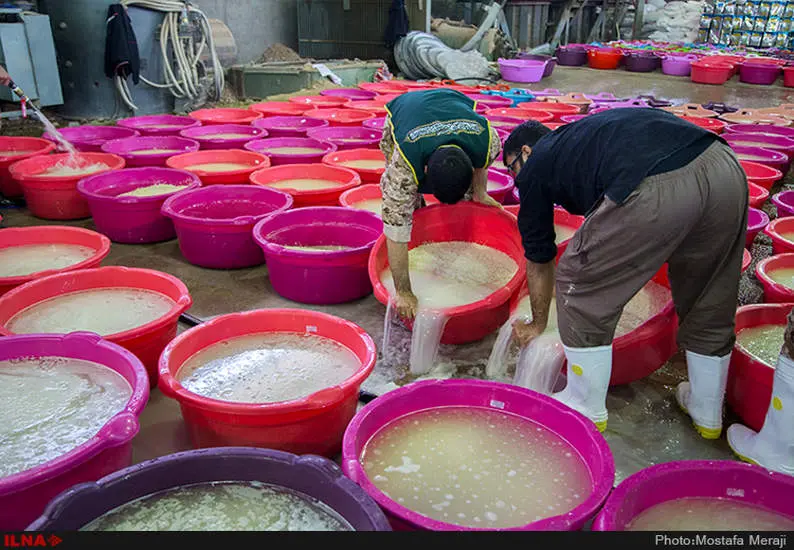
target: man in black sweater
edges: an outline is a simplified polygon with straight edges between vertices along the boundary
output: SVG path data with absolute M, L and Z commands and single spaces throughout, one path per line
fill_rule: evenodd
M 516 323 L 515 333 L 523 346 L 545 330 L 555 285 L 559 331 L 568 363 L 567 387 L 554 397 L 588 417 L 603 431 L 607 422 L 606 395 L 611 372 L 613 335 L 625 304 L 667 263 L 673 298 L 679 319 L 678 344 L 686 350 L 689 380 L 678 387 L 678 403 L 690 416 L 703 438 L 718 438 L 722 429 L 722 408 L 730 356 L 735 341 L 734 322 L 747 221 L 748 189 L 745 174 L 730 148 L 717 136 L 662 110 L 633 108 L 611 110 L 587 117 L 552 132 L 531 120 L 514 129 L 504 146 L 504 162 L 515 176 L 520 195 L 519 227 L 525 251 L 532 321 Z M 555 267 L 556 248 L 553 215 L 555 204 L 586 218 Z

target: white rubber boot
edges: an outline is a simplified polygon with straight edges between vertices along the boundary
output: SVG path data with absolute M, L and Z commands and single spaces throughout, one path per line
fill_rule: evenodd
M 773 471 L 794 475 L 794 361 L 782 355 L 778 359 L 773 386 L 772 399 L 761 431 L 757 433 L 745 426 L 738 424 L 731 425 L 727 433 L 728 442 L 733 451 L 744 461 L 754 463 Z
M 561 391 L 551 396 L 592 420 L 601 433 L 606 429 L 608 415 L 606 407 L 606 399 L 612 367 L 612 345 L 585 348 L 571 348 L 563 346 L 567 360 L 567 386 Z
M 722 357 L 708 356 L 686 351 L 687 366 L 689 381 L 679 384 L 676 394 L 678 405 L 692 418 L 695 428 L 704 439 L 717 439 L 721 436 L 722 426 L 723 405 L 727 381 L 730 360 L 731 354 Z

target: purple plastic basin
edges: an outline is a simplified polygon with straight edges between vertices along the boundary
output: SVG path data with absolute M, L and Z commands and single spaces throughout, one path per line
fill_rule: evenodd
M 587 51 L 582 47 L 559 46 L 556 51 L 555 57 L 559 65 L 564 66 L 582 66 L 587 64 Z
M 659 68 L 661 64 L 660 58 L 654 52 L 633 52 L 625 54 L 624 58 L 624 62 L 626 70 L 632 72 L 652 72 Z
M 556 64 L 556 59 L 550 56 L 546 55 L 539 54 L 519 53 L 517 58 L 523 60 L 533 60 L 537 61 L 546 62 L 546 67 L 543 74 L 543 79 L 551 75 Z
M 523 59 L 499 59 L 498 63 L 501 74 L 503 80 L 510 82 L 527 83 L 539 82 L 544 77 L 544 73 L 548 64 L 549 60 L 543 61 Z
M 596 518 L 591 529 L 595 531 L 623 531 L 641 513 L 653 506 L 672 500 L 683 498 L 718 498 L 735 500 L 746 504 L 760 506 L 769 510 L 789 516 L 794 516 L 794 500 L 790 496 L 794 490 L 794 477 L 771 472 L 761 467 L 734 461 L 693 461 L 669 462 L 652 466 L 639 471 L 626 479 L 615 488 Z
M 382 135 L 382 131 L 361 127 L 329 127 L 325 128 L 312 129 L 307 132 L 308 137 L 317 140 L 332 143 L 337 146 L 338 150 L 344 150 L 360 148 L 378 148 Z
M 761 147 L 765 149 L 775 150 L 786 155 L 788 159 L 781 170 L 784 174 L 787 173 L 794 158 L 794 139 L 777 134 L 749 133 L 732 133 L 727 131 L 721 135 L 728 143 L 732 147 L 740 146 L 753 147 Z M 729 125 L 726 130 L 731 127 Z
M 534 90 L 529 90 L 533 97 L 555 97 L 565 95 L 557 89 L 547 89 L 542 90 L 538 91 Z
M 516 386 L 488 381 L 465 379 L 446 379 L 415 382 L 387 393 L 369 403 L 354 416 L 344 435 L 342 457 L 342 467 L 346 475 L 361 486 L 385 511 L 395 529 L 415 529 L 439 531 L 470 531 L 479 529 L 463 527 L 435 520 L 414 512 L 391 499 L 370 481 L 361 464 L 360 459 L 364 447 L 383 426 L 403 416 L 425 410 L 453 406 L 475 407 L 507 413 L 544 426 L 568 442 L 579 455 L 590 471 L 592 493 L 586 500 L 568 513 L 540 520 L 511 530 L 579 530 L 593 517 L 605 501 L 613 486 L 615 475 L 614 460 L 608 444 L 592 422 L 553 398 Z
M 725 130 L 728 133 L 732 133 L 743 134 L 747 133 L 758 134 L 777 137 L 784 137 L 794 140 L 794 128 L 764 124 L 729 124 Z
M 106 513 L 120 506 L 148 495 L 192 484 L 225 481 L 251 482 L 255 481 L 288 489 L 320 501 L 340 515 L 357 531 L 391 531 L 389 524 L 381 509 L 357 485 L 344 476 L 338 466 L 329 460 L 318 456 L 299 456 L 275 450 L 237 447 L 221 447 L 176 453 L 144 462 L 106 476 L 95 483 L 81 484 L 66 491 L 53 500 L 40 517 L 27 528 L 32 531 L 76 531 Z
M 235 124 L 218 124 L 186 129 L 180 132 L 180 136 L 197 141 L 199 143 L 202 150 L 212 150 L 241 149 L 246 143 L 256 139 L 264 138 L 268 136 L 268 132 L 261 128 L 251 125 Z M 234 138 L 222 137 L 215 137 L 226 135 L 244 135 L 245 137 Z
M 386 117 L 376 117 L 378 118 L 369 119 L 362 122 L 362 127 L 373 130 L 382 131 L 386 121 Z
M 769 216 L 762 210 L 750 207 L 748 210 L 748 216 L 746 238 L 746 247 L 751 248 L 755 238 L 759 232 L 763 230 L 770 222 Z
M 665 74 L 675 76 L 689 76 L 691 73 L 691 63 L 699 58 L 694 55 L 665 55 L 662 59 L 662 72 Z
M 162 214 L 173 220 L 182 254 L 189 263 L 203 267 L 219 269 L 231 269 L 255 266 L 264 263 L 263 253 L 253 238 L 252 231 L 257 222 L 275 213 L 287 210 L 293 206 L 293 198 L 288 194 L 274 189 L 251 185 L 214 185 L 180 193 L 167 199 L 161 208 Z
M 162 136 L 167 136 L 169 135 L 178 136 L 180 131 L 190 128 L 201 126 L 201 122 L 190 117 L 164 114 L 162 115 L 153 115 L 134 117 L 118 120 L 116 124 L 122 127 L 138 131 L 141 135 Z
M 165 167 L 167 159 L 174 155 L 198 151 L 200 146 L 197 141 L 190 139 L 172 135 L 170 136 L 141 136 L 109 141 L 102 145 L 101 150 L 106 153 L 114 154 L 124 158 L 127 167 Z M 150 151 L 158 150 L 162 151 L 155 154 L 140 154 L 141 151 Z
M 379 216 L 369 211 L 330 206 L 326 207 L 307 207 L 280 213 L 259 222 L 254 229 L 254 239 L 263 250 L 268 269 L 268 276 L 275 291 L 283 297 L 300 303 L 313 304 L 334 304 L 350 302 L 368 295 L 373 291 L 368 271 L 368 260 L 375 242 L 382 233 L 383 224 Z M 287 249 L 283 245 L 311 246 L 326 245 L 349 246 L 344 250 L 311 252 Z
M 102 145 L 109 141 L 133 137 L 141 135 L 138 131 L 127 128 L 115 126 L 99 126 L 85 125 L 83 126 L 69 127 L 57 129 L 65 139 L 73 145 L 79 152 L 101 152 Z M 41 137 L 57 144 L 57 140 L 50 134 L 46 132 Z
M 625 99 L 617 98 L 612 94 L 607 92 L 602 92 L 597 94 L 585 94 L 585 98 L 597 103 L 606 103 L 618 101 L 625 101 Z
M 794 191 L 782 191 L 772 196 L 771 201 L 777 208 L 777 218 L 794 216 Z
M 252 126 L 263 129 L 267 132 L 267 137 L 274 138 L 282 137 L 299 138 L 306 137 L 306 132 L 310 129 L 330 126 L 328 121 L 301 116 L 274 116 L 256 120 L 252 124 Z
M 750 161 L 765 165 L 775 169 L 783 171 L 788 163 L 788 156 L 783 152 L 765 148 L 748 146 L 731 145 L 732 149 L 736 153 L 740 160 Z
M 320 94 L 324 96 L 337 97 L 345 98 L 353 101 L 360 100 L 371 100 L 376 98 L 378 94 L 374 92 L 355 88 L 344 88 L 340 89 L 330 89 L 321 91 Z
M 201 184 L 199 177 L 187 171 L 158 167 L 146 167 L 142 168 L 128 168 L 90 176 L 78 181 L 77 190 L 87 201 L 97 230 L 109 237 L 112 241 L 121 243 L 138 244 L 166 241 L 176 237 L 173 221 L 161 214 L 162 204 L 173 194 L 199 188 Z M 184 189 L 164 195 L 144 197 L 118 196 L 125 193 L 154 184 L 186 185 Z
M 320 163 L 326 154 L 335 152 L 338 148 L 335 144 L 311 138 L 271 138 L 251 141 L 243 147 L 247 150 L 265 155 L 269 158 L 272 166 L 288 164 L 309 164 Z M 276 149 L 289 147 L 315 149 L 317 153 L 301 153 L 277 152 Z
M 149 380 L 144 366 L 136 356 L 118 345 L 102 340 L 97 334 L 80 332 L 66 335 L 25 335 L 0 338 L 0 361 L 23 357 L 57 356 L 91 361 L 112 369 L 125 378 L 134 390 L 125 407 L 105 424 L 93 438 L 59 457 L 41 465 L 0 479 L 0 531 L 20 531 L 42 513 L 50 500 L 60 493 L 76 484 L 96 480 L 112 472 L 131 465 L 132 459 L 131 441 L 139 429 L 138 419 L 149 397 Z
M 746 61 L 740 65 L 739 72 L 740 81 L 746 83 L 762 85 L 770 85 L 774 83 L 782 73 L 781 67 L 776 65 L 761 63 L 754 63 L 750 61 Z

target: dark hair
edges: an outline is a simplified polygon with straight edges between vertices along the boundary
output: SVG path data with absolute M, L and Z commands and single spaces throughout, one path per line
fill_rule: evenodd
M 439 147 L 430 155 L 427 165 L 426 178 L 428 186 L 439 201 L 445 204 L 454 204 L 462 200 L 471 185 L 473 173 L 473 165 L 467 154 L 460 147 Z
M 509 155 L 518 155 L 524 145 L 532 147 L 544 136 L 551 133 L 551 130 L 540 122 L 533 120 L 528 120 L 516 127 L 510 134 L 503 146 L 503 155 L 505 159 Z

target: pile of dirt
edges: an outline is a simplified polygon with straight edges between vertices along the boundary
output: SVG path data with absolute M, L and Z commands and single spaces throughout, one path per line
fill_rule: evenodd
M 276 43 L 267 48 L 263 54 L 257 62 L 258 63 L 283 62 L 300 62 L 304 60 L 300 55 L 292 49 L 285 45 L 280 43 Z

